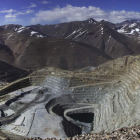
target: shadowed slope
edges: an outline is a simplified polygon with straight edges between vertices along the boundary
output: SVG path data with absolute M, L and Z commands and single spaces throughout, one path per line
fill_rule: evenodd
M 7 41 L 6 39 L 6 43 L 10 48 L 13 52 L 14 56 L 16 60 L 15 62 L 16 66 L 23 68 L 34 70 L 40 69 L 47 66 L 51 66 L 63 69 L 75 70 L 86 66 L 97 66 L 102 63 L 106 62 L 106 61 L 111 59 L 109 56 L 104 53 L 100 52 L 99 50 L 92 46 L 86 44 L 64 39 L 50 39 L 44 38 L 28 37 L 27 35 L 23 34 L 14 33 Z
M 25 76 L 29 75 L 29 72 L 23 69 L 17 68 L 2 61 L 0 61 L 0 81 L 7 82 L 12 82 L 20 78 L 27 77 Z

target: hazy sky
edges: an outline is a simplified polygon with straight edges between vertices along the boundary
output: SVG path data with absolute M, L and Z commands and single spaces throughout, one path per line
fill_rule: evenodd
M 140 0 L 52 0 L 48 1 L 44 0 L 0 0 L 0 25 L 9 24 L 13 23 L 14 24 L 28 25 L 35 24 L 54 24 L 62 22 L 66 22 L 78 20 L 79 21 L 85 20 L 89 18 L 93 18 L 98 21 L 102 19 L 115 23 L 131 19 L 140 19 Z

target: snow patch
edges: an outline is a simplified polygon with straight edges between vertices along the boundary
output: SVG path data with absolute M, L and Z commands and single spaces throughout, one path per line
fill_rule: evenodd
M 34 33 L 35 34 L 39 32 L 31 31 L 31 37 Z
M 79 34 L 74 38 L 76 39 L 87 31 L 88 30 L 84 30 L 86 31 L 80 32 L 80 34 Z
M 42 35 L 37 35 L 38 38 L 42 38 L 47 37 Z
M 55 25 L 55 28 L 59 27 L 57 26 L 59 25 Z
M 21 27 L 17 29 L 18 34 L 19 33 L 25 30 L 27 28 L 23 27 Z M 15 31 L 16 31 L 16 30 L 15 29 Z
M 124 29 L 127 25 L 128 24 L 124 25 L 121 29 Z
M 93 23 L 93 20 L 89 20 L 89 24 Z
M 129 26 L 131 28 L 136 26 L 137 24 L 138 23 L 134 23 Z
M 12 35 L 8 36 L 7 40 L 9 40 L 9 38 L 13 35 L 11 34 Z
M 101 27 L 101 34 L 103 34 L 103 27 Z
M 23 31 L 24 30 L 18 30 L 20 31 L 16 31 L 19 33 Z
M 112 36 L 109 36 L 109 37 L 108 41 L 106 43 L 109 41 L 110 41 L 110 40 Z
M 19 30 L 26 28 L 24 27 L 20 27 Z
M 7 29 L 8 25 L 7 26 L 6 24 L 5 29 Z
M 140 29 L 136 28 L 135 29 L 138 33 L 140 30 Z
M 14 31 L 17 31 L 18 29 L 19 28 L 14 28 Z
M 136 31 L 135 30 L 131 30 L 131 32 L 129 33 L 126 34 L 132 34 Z
M 116 30 L 120 33 L 123 33 L 127 32 L 123 29 Z
M 78 30 L 73 31 L 73 33 L 72 33 L 68 36 L 64 39 L 66 39 L 73 35 L 74 34 L 80 31 L 81 30 L 82 30 L 82 28 Z
M 124 28 L 128 25 L 124 25 L 122 28 L 117 30 L 119 33 L 125 33 L 126 32 Z

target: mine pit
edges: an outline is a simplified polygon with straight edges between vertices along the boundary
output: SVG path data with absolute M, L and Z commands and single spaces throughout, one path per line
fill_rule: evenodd
M 74 114 L 70 114 L 66 115 L 68 116 L 73 119 L 73 120 L 82 122 L 87 123 L 92 123 L 94 119 L 94 113 L 75 113 Z
M 18 81 L 12 83 L 1 90 L 2 95 L 1 100 L 3 101 L 1 107 L 2 111 L 0 110 L 1 117 L 0 120 L 1 129 L 5 130 L 13 134 L 13 136 L 19 135 L 23 137 L 38 137 L 45 138 L 49 136 L 64 139 L 68 137 L 72 137 L 78 134 L 78 135 L 82 134 L 83 135 L 91 132 L 97 133 L 103 131 L 110 132 L 120 128 L 123 126 L 128 126 L 131 119 L 132 120 L 131 125 L 135 124 L 135 119 L 139 120 L 139 115 L 134 111 L 139 110 L 139 98 L 138 93 L 140 89 L 139 87 L 139 83 L 135 82 L 140 72 L 139 68 L 137 72 L 132 64 L 130 73 L 128 75 L 129 69 L 126 69 L 126 72 L 122 71 L 117 73 L 117 77 L 109 68 L 108 72 L 102 74 L 102 68 L 95 69 L 92 73 L 89 74 L 85 72 L 77 73 L 79 72 L 69 72 L 69 78 L 68 76 L 68 72 L 66 73 L 59 72 L 59 70 L 53 71 L 48 68 L 31 75 L 26 79 L 22 79 Z M 134 87 L 136 91 L 133 95 L 131 92 L 127 92 L 127 88 L 130 89 Z M 24 84 L 28 85 L 29 81 L 30 81 L 31 86 L 25 88 Z M 18 91 L 15 91 L 20 84 L 21 86 L 23 82 L 23 87 L 19 87 Z M 123 80 L 122 77 L 129 77 L 130 74 L 130 78 L 126 78 L 129 80 Z M 89 77 L 92 79 L 89 84 Z M 3 116 L 8 112 L 8 116 Z M 131 77 L 135 72 L 134 78 Z M 97 78 L 101 80 L 97 82 Z M 130 113 L 133 111 L 135 112 L 132 114 Z M 135 87 L 131 86 L 135 84 Z M 139 66 L 139 62 L 135 63 L 138 64 Z M 118 81 L 123 81 L 122 83 Z M 116 81 L 116 77 L 118 78 Z M 50 73 L 55 72 L 52 74 Z M 135 113 L 134 117 L 133 115 Z

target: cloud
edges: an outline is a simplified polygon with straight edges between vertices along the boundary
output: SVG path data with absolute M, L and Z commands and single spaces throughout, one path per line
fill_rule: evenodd
M 29 14 L 34 12 L 34 10 L 31 10 L 29 9 L 24 12 L 17 12 L 13 14 L 11 13 L 7 13 L 9 14 L 5 15 L 5 18 L 11 18 L 19 16 L 17 15 L 22 15 Z
M 6 23 L 4 24 L 15 23 L 23 21 L 22 19 L 17 19 L 16 17 L 13 17 L 5 19 L 5 20 Z
M 112 11 L 110 12 L 110 16 L 108 18 L 109 21 L 116 23 L 121 22 L 125 20 L 134 19 L 139 19 L 140 21 L 140 13 L 139 12 L 129 11 L 121 10 L 123 11 Z
M 27 9 L 37 7 L 37 5 L 33 3 L 31 3 L 31 5 L 26 7 L 22 7 L 22 9 L 24 9 L 29 8 Z
M 12 18 L 17 16 L 15 15 L 10 13 L 6 15 L 5 14 L 5 18 Z
M 10 9 L 8 10 L 6 10 L 0 11 L 0 13 L 11 13 L 16 11 L 17 10 Z
M 30 4 L 32 5 L 27 8 L 32 8 L 38 6 L 36 4 L 32 3 Z
M 65 22 L 76 21 L 80 21 L 85 20 L 89 18 L 93 18 L 98 21 L 100 21 L 102 19 L 109 21 L 114 23 L 121 22 L 128 19 L 140 19 L 140 14 L 139 12 L 129 11 L 121 10 L 123 11 L 107 11 L 102 9 L 98 7 L 91 6 L 87 7 L 83 6 L 84 7 L 78 7 L 70 5 L 68 5 L 66 6 L 61 8 L 58 6 L 53 9 L 49 10 L 41 11 L 43 10 L 38 11 L 38 13 L 36 13 L 35 17 L 32 18 L 31 21 L 32 24 L 36 24 L 42 22 L 47 22 L 51 23 L 58 22 Z
M 45 4 L 52 3 L 48 1 L 43 1 L 39 3 Z
M 24 12 L 19 12 L 15 10 L 11 9 L 7 10 L 0 11 L 0 13 L 2 13 L 7 14 L 5 16 L 6 20 L 8 18 L 15 18 L 19 15 L 23 15 L 33 13 L 35 11 L 33 10 L 28 9 Z
M 24 12 L 18 12 L 17 15 L 22 15 L 29 14 L 34 12 L 34 10 L 31 10 L 29 9 Z

